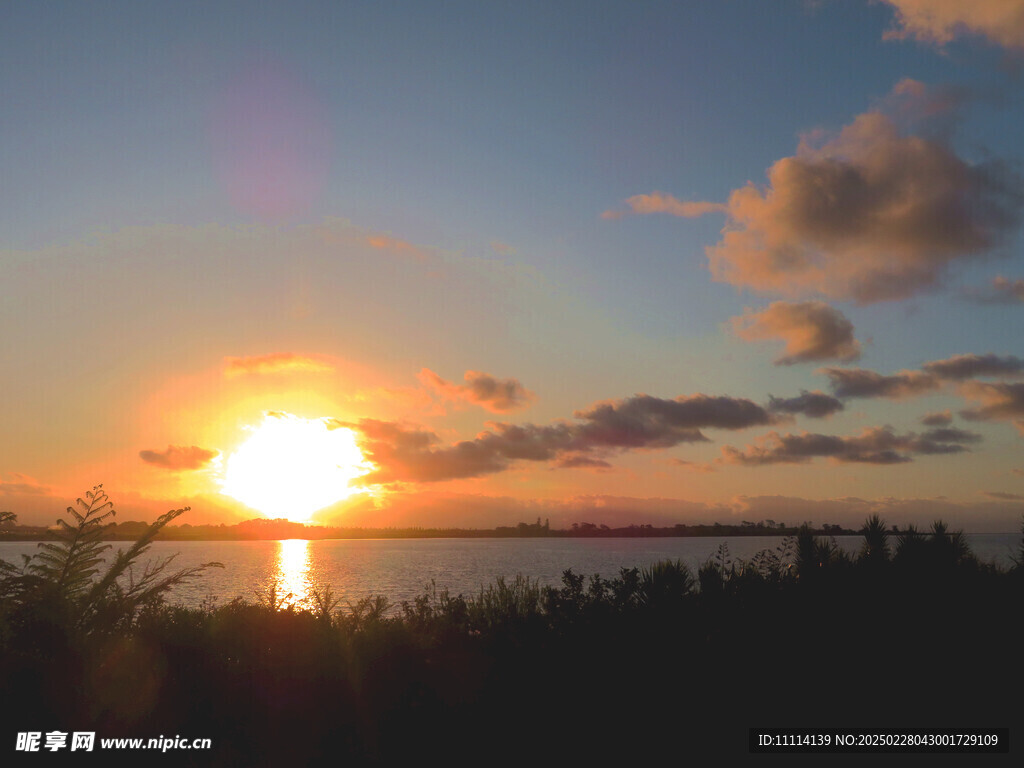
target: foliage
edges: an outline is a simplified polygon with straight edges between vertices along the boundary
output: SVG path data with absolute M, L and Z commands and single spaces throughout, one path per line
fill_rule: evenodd
M 0 594 L 5 600 L 5 609 L 10 612 L 39 611 L 71 633 L 107 631 L 130 625 L 140 610 L 160 602 L 169 589 L 213 567 L 223 567 L 220 563 L 208 563 L 167 574 L 174 555 L 156 563 L 146 562 L 138 572 L 136 567 L 160 529 L 190 509 L 184 508 L 170 511 L 162 515 L 129 546 L 115 553 L 112 559 L 106 554 L 112 545 L 103 543 L 102 538 L 116 512 L 100 484 L 76 501 L 77 507 L 69 506 L 66 510 L 73 522 L 59 518 L 55 532 L 56 541 L 39 543 L 39 552 L 32 556 L 24 555 L 20 569 L 6 562 L 0 563 Z
M 190 609 L 155 600 L 122 617 L 119 635 L 80 645 L 78 653 L 32 654 L 39 633 L 29 622 L 0 623 L 0 687 L 21 692 L 15 727 L 29 730 L 41 721 L 60 720 L 110 735 L 152 732 L 217 733 L 215 764 L 238 765 L 321 764 L 324 758 L 356 764 L 398 764 L 438 754 L 461 765 L 501 745 L 501 758 L 535 757 L 541 747 L 604 765 L 614 744 L 633 757 L 646 745 L 664 747 L 679 736 L 680 722 L 697 724 L 686 732 L 688 753 L 697 754 L 700 744 L 728 745 L 735 717 L 764 723 L 779 711 L 806 722 L 822 711 L 849 721 L 868 709 L 881 721 L 898 718 L 912 701 L 931 719 L 948 715 L 951 701 L 996 720 L 998 701 L 985 711 L 984 681 L 1012 673 L 1022 639 L 1016 612 L 1024 582 L 977 568 L 949 529 L 937 523 L 928 537 L 911 532 L 900 538 L 893 559 L 869 568 L 852 563 L 830 539 L 790 539 L 745 561 L 731 559 L 725 546 L 694 575 L 679 561 L 622 570 L 610 579 L 564 571 L 560 585 L 544 587 L 524 576 L 498 580 L 470 596 L 454 595 L 432 583 L 416 598 L 395 608 L 381 595 L 346 605 L 327 586 L 314 590 L 309 609 L 299 607 L 275 585 L 255 601 Z M 106 581 L 103 562 L 91 562 L 89 530 L 75 532 L 77 559 L 35 560 L 41 571 L 20 570 L 10 578 L 59 582 L 63 572 L 92 571 L 73 591 L 83 601 Z M 879 656 L 869 649 L 893 647 L 892 691 L 868 685 L 827 692 L 808 670 L 873 681 Z M 971 659 L 978 674 L 943 676 L 943 696 L 933 696 L 932 670 L 959 654 Z M 694 691 L 667 708 L 650 703 L 657 689 Z M 83 521 L 108 514 L 99 489 L 81 513 Z M 593 712 L 611 713 L 597 739 Z M 913 649 L 913 660 L 902 666 L 900 649 Z M 923 541 L 920 559 L 907 554 L 914 545 Z M 808 560 L 798 579 L 801 545 Z M 22 603 L 25 612 L 39 611 L 39 604 Z
M 861 532 L 864 537 L 860 558 L 862 562 L 874 565 L 885 562 L 889 560 L 888 532 L 885 523 L 879 515 L 875 514 L 866 519 Z

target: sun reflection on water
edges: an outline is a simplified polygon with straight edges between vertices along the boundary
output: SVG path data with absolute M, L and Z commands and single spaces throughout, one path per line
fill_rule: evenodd
M 309 595 L 311 563 L 309 541 L 302 539 L 279 540 L 275 578 L 279 594 L 283 596 L 292 595 L 286 601 L 300 608 L 309 606 Z

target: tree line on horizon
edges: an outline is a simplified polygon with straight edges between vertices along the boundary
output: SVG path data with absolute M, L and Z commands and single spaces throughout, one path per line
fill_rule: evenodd
M 377 528 L 313 525 L 282 519 L 257 518 L 234 524 L 194 525 L 186 523 L 161 527 L 155 536 L 155 540 L 272 540 L 292 538 L 324 539 L 343 538 L 545 537 L 686 537 L 690 536 L 795 535 L 800 527 L 770 520 L 755 522 L 743 521 L 739 524 L 704 523 L 657 526 L 650 524 L 633 524 L 615 527 L 583 521 L 572 523 L 569 528 L 551 528 L 549 520 L 532 523 L 520 522 L 514 526 L 497 526 L 491 529 L 398 527 Z M 15 541 L 32 541 L 50 539 L 59 527 L 18 525 L 14 513 L 2 512 L 0 520 L 0 540 Z M 101 534 L 104 540 L 120 541 L 133 540 L 147 531 L 152 523 L 130 520 L 110 523 Z M 828 523 L 817 527 L 805 522 L 818 535 L 855 535 L 859 531 Z

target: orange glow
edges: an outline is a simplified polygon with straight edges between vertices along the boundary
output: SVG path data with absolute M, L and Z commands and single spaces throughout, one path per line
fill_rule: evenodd
M 308 522 L 313 513 L 363 489 L 350 487 L 351 481 L 373 468 L 363 457 L 352 431 L 344 428 L 330 428 L 330 419 L 307 419 L 281 412 L 267 412 L 259 427 L 247 427 L 253 435 L 226 459 L 221 492 L 273 518 L 284 518 L 297 522 Z

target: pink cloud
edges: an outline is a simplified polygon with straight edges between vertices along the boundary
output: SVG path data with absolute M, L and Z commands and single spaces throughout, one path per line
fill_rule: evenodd
M 617 211 L 609 210 L 602 213 L 601 217 L 605 219 L 617 219 L 630 214 L 647 215 L 645 214 L 664 213 L 677 217 L 692 218 L 701 216 L 711 213 L 726 212 L 727 208 L 725 204 L 709 202 L 696 202 L 682 201 L 669 194 L 656 191 L 649 194 L 643 194 L 632 196 L 625 201 L 629 211 Z
M 1024 49 L 1024 0 L 884 0 L 895 9 L 894 27 L 885 33 L 885 39 L 900 39 L 913 38 L 920 41 L 941 46 L 964 34 L 980 35 L 1004 47 L 1014 49 Z

